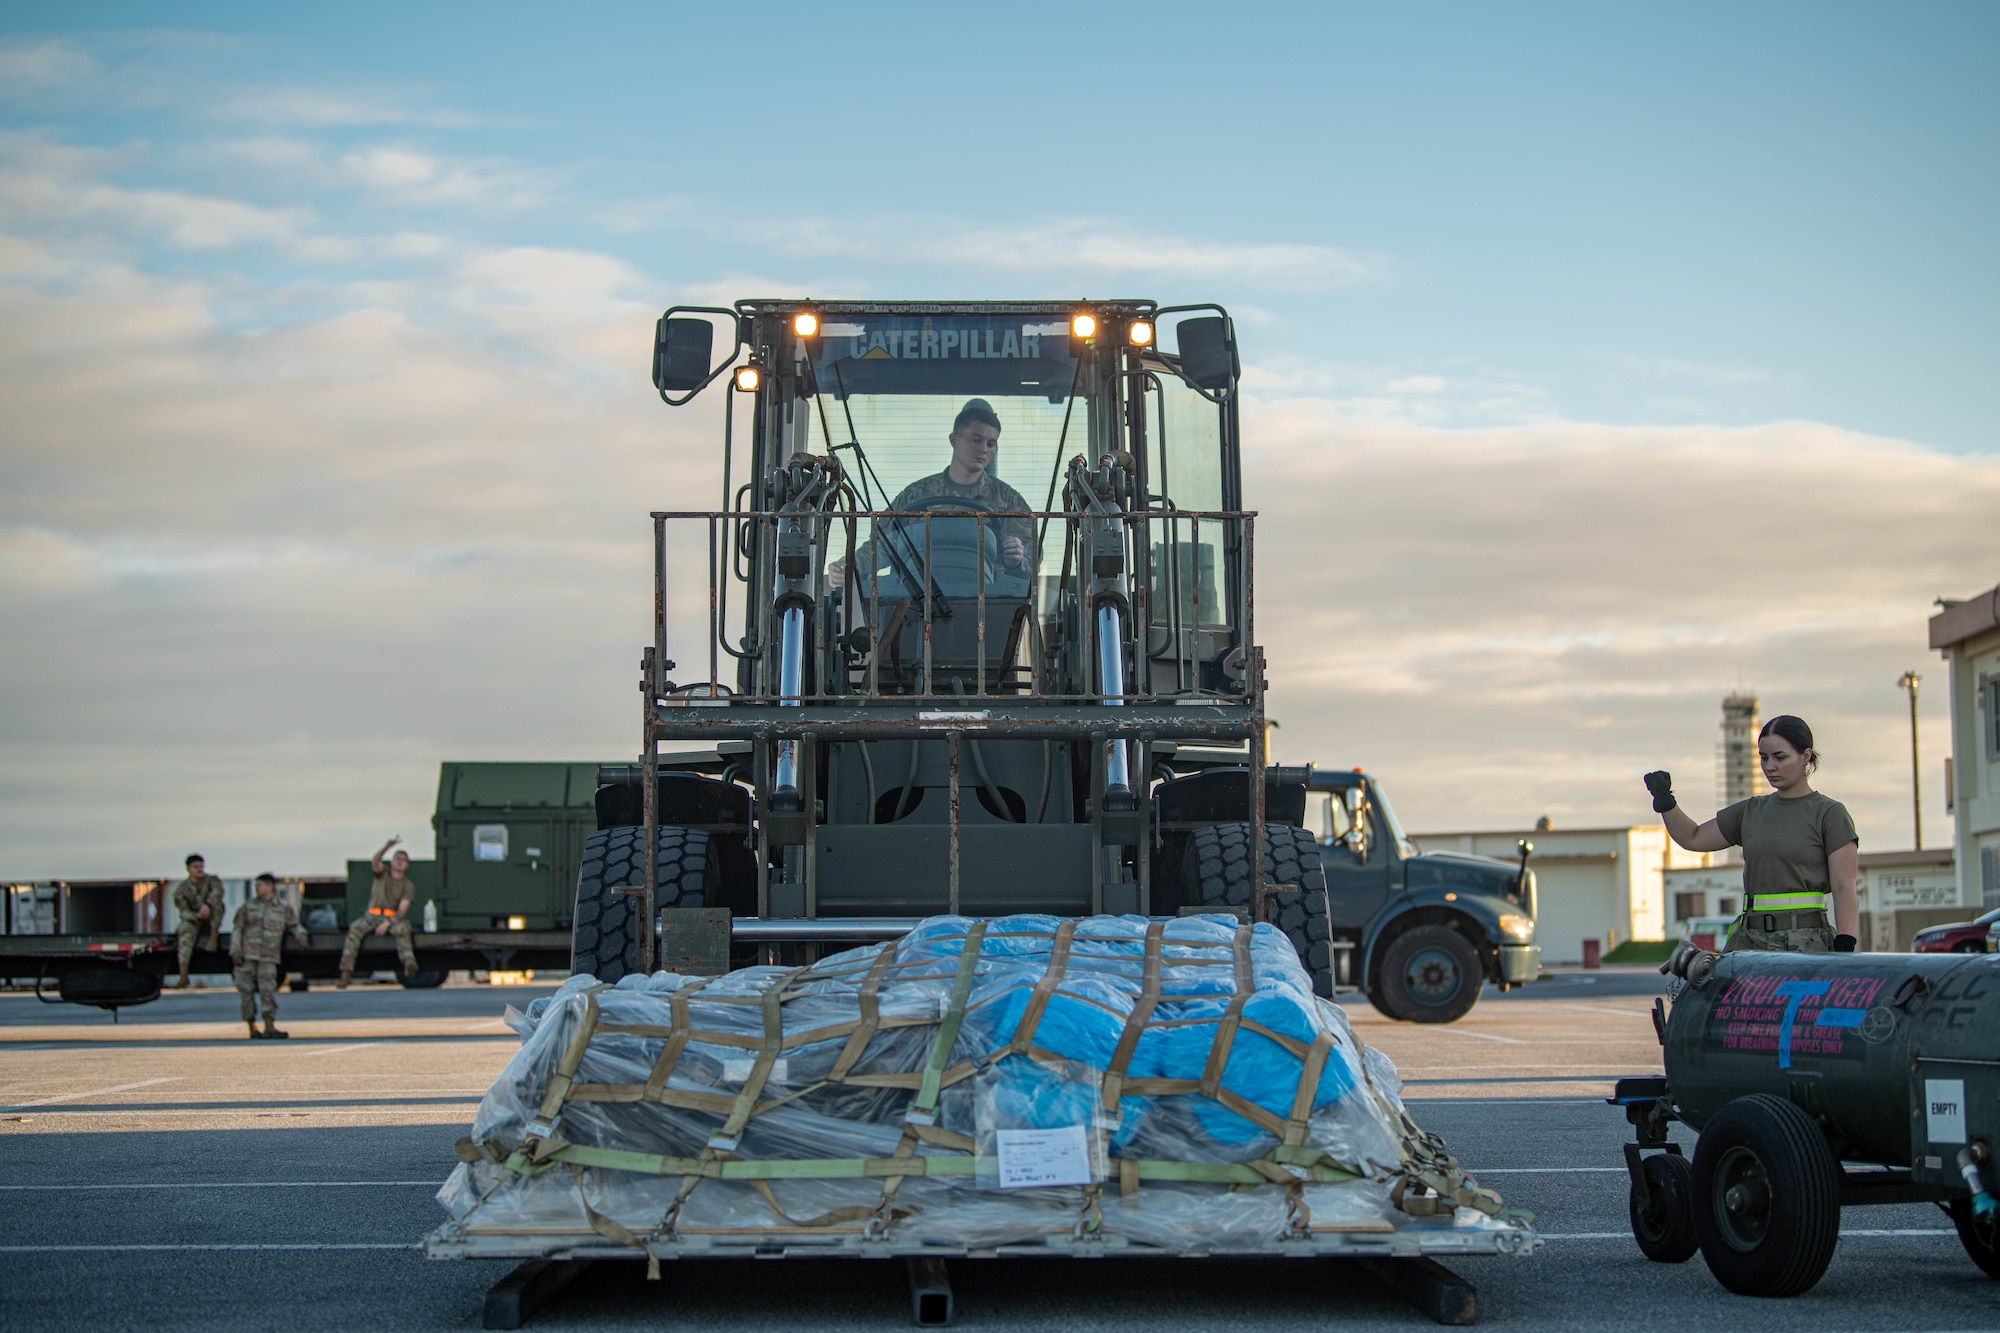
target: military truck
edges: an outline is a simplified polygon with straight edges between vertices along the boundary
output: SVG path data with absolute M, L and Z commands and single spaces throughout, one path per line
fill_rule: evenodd
M 641 655 L 642 732 L 639 763 L 605 768 L 576 889 L 573 966 L 607 980 L 657 966 L 707 973 L 896 935 L 929 914 L 1231 912 L 1280 926 L 1325 995 L 1339 983 L 1338 954 L 1358 948 L 1371 994 L 1406 1018 L 1462 1014 L 1485 974 L 1510 985 L 1534 975 L 1531 952 L 1493 937 L 1488 919 L 1428 889 L 1472 868 L 1394 874 L 1407 858 L 1366 782 L 1339 788 L 1354 840 L 1326 849 L 1302 823 L 1312 772 L 1266 764 L 1265 659 L 1255 637 L 1254 518 L 1241 497 L 1237 344 L 1225 309 L 1128 300 L 1081 302 L 823 302 L 779 299 L 667 310 L 656 326 L 652 379 L 664 402 L 679 407 L 724 377 L 721 508 L 653 513 L 653 639 Z M 1356 925 L 1329 905 L 1328 860 L 1350 896 L 1383 900 Z M 1468 931 L 1462 949 L 1435 931 Z
M 1422 1022 L 1450 1022 L 1471 1010 L 1485 981 L 1505 990 L 1539 975 L 1540 947 L 1534 942 L 1537 905 L 1534 873 L 1527 864 L 1533 845 L 1521 842 L 1519 863 L 1452 852 L 1422 852 L 1407 838 L 1380 784 L 1365 772 L 1313 770 L 1305 784 L 1320 829 L 1320 861 L 1328 892 L 1333 939 L 1348 946 L 1338 957 L 1349 964 L 1338 979 L 1362 986 L 1375 1008 L 1393 1018 Z

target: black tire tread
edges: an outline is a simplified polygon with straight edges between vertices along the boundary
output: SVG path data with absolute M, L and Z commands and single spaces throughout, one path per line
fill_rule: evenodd
M 1819 1126 L 1804 1110 L 1782 1097 L 1756 1093 L 1727 1103 L 1703 1128 L 1694 1158 L 1694 1222 L 1704 1260 L 1722 1286 L 1743 1296 L 1790 1297 L 1810 1289 L 1825 1273 L 1838 1243 L 1840 1208 L 1840 1169 Z M 1764 1160 L 1773 1185 L 1772 1222 L 1759 1249 L 1746 1253 L 1732 1249 L 1714 1221 L 1712 1183 L 1721 1155 L 1738 1142 L 1750 1147 Z
M 1268 883 L 1300 886 L 1299 893 L 1278 895 L 1273 923 L 1289 938 L 1312 979 L 1315 993 L 1325 998 L 1334 994 L 1330 920 L 1326 881 L 1317 843 L 1303 828 L 1280 824 L 1266 824 L 1263 854 L 1264 875 Z M 1193 831 L 1184 862 L 1184 898 L 1192 907 L 1251 908 L 1254 890 L 1250 867 L 1251 823 L 1216 824 Z
M 611 888 L 644 882 L 644 827 L 630 826 L 599 830 L 586 839 L 579 874 L 572 932 L 572 974 L 589 974 L 600 981 L 613 982 L 639 970 L 640 896 L 610 893 Z M 712 858 L 711 835 L 706 831 L 663 826 L 658 832 L 659 868 L 657 907 L 705 907 Z
M 1991 1278 L 2000 1279 L 2000 1222 L 1990 1222 L 1982 1226 L 1974 1221 L 1970 1197 L 1955 1199 L 1951 1202 L 1949 1212 L 1964 1249 L 1976 1265 Z
M 1477 947 L 1454 927 L 1440 924 L 1416 925 L 1392 938 L 1382 949 L 1379 969 L 1368 994 L 1373 1005 L 1391 1019 L 1421 1023 L 1450 1023 L 1462 1017 L 1475 1006 L 1485 980 Z M 1426 1006 L 1408 993 L 1402 982 L 1408 956 L 1428 943 L 1462 950 L 1458 961 L 1467 986 L 1457 1001 L 1447 1006 Z
M 1679 1153 L 1659 1153 L 1646 1158 L 1642 1164 L 1654 1191 L 1663 1198 L 1667 1216 L 1647 1221 L 1645 1194 L 1636 1182 L 1632 1185 L 1628 1207 L 1635 1240 L 1648 1259 L 1664 1263 L 1682 1263 L 1693 1257 L 1700 1249 L 1693 1222 L 1693 1180 L 1691 1164 Z

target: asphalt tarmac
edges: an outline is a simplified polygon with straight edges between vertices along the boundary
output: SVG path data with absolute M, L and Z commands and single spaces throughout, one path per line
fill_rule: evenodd
M 485 1289 L 509 1271 L 506 1263 L 425 1261 L 411 1247 L 443 1218 L 432 1197 L 483 1090 L 517 1046 L 500 1015 L 548 988 L 456 985 L 428 992 L 377 985 L 280 996 L 287 1043 L 247 1041 L 229 989 L 170 993 L 115 1025 L 101 1012 L 0 996 L 0 1329 L 478 1329 Z M 1361 1001 L 1347 1006 L 1359 1035 L 1397 1061 L 1414 1117 L 1446 1138 L 1479 1180 L 1535 1214 L 1546 1243 L 1533 1257 L 1457 1260 L 1455 1269 L 1478 1286 L 1479 1324 L 1490 1328 L 1852 1330 L 2000 1328 L 2000 1286 L 1975 1269 L 1937 1209 L 1919 1205 L 1850 1210 L 1834 1265 L 1814 1290 L 1790 1301 L 1749 1300 L 1723 1292 L 1699 1259 L 1674 1267 L 1644 1260 L 1627 1231 L 1622 1116 L 1602 1102 L 1614 1076 L 1659 1071 L 1659 1052 L 1647 1014 L 1661 982 L 1648 968 L 1565 974 L 1486 1000 L 1460 1023 L 1430 1028 L 1388 1022 Z M 958 1261 L 951 1266 L 960 1327 L 1044 1332 L 1050 1328 L 1270 1330 L 1435 1326 L 1364 1273 L 1337 1261 Z M 599 1263 L 534 1317 L 530 1329 L 890 1329 L 910 1327 L 908 1288 L 900 1265 L 790 1261 L 668 1265 L 663 1282 L 647 1283 L 643 1264 Z

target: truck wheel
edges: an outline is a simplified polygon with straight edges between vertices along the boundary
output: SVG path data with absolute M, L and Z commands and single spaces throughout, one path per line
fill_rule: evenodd
M 1476 1003 L 1484 980 L 1480 960 L 1471 942 L 1447 925 L 1416 926 L 1390 941 L 1368 995 L 1376 1008 L 1393 1019 L 1423 1023 L 1449 1023 L 1465 1015 Z
M 1962 1243 L 1969 1256 L 1989 1277 L 2000 1278 L 2000 1218 L 1990 1215 L 1983 1220 L 1974 1218 L 1969 1197 L 1951 1201 L 1949 1212 Z
M 428 989 L 442 987 L 449 975 L 448 970 L 421 970 L 413 975 L 405 975 L 398 969 L 396 978 L 405 989 Z
M 1720 1284 L 1738 1294 L 1777 1297 L 1795 1296 L 1811 1288 L 1827 1270 L 1839 1235 L 1839 1169 L 1819 1127 L 1801 1108 L 1781 1098 L 1761 1093 L 1732 1100 L 1711 1118 L 1698 1139 L 1693 1166 L 1695 1228 L 1703 1257 Z
M 1300 885 L 1300 892 L 1274 897 L 1275 923 L 1293 945 L 1311 978 L 1315 994 L 1330 998 L 1333 993 L 1332 955 L 1327 890 L 1318 845 L 1307 830 L 1287 825 L 1267 824 L 1263 851 L 1264 873 L 1267 883 Z M 1183 861 L 1182 890 L 1186 905 L 1227 909 L 1251 907 L 1253 891 L 1249 854 L 1253 825 L 1240 823 L 1207 826 L 1193 832 Z
M 643 826 L 613 828 L 592 833 L 586 840 L 579 875 L 573 925 L 571 973 L 588 975 L 611 983 L 639 970 L 640 895 L 612 893 L 613 888 L 644 884 Z M 709 832 L 665 827 L 658 831 L 659 869 L 658 907 L 705 907 L 711 852 Z
M 1647 1188 L 1634 1181 L 1630 1192 L 1629 1215 L 1634 1236 L 1643 1254 L 1656 1262 L 1683 1263 L 1699 1250 L 1693 1224 L 1691 1167 L 1685 1158 L 1676 1153 L 1659 1153 L 1645 1159 L 1641 1165 Z

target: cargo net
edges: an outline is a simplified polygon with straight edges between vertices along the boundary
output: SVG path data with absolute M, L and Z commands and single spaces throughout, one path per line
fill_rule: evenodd
M 898 1248 L 981 1248 L 1111 1239 L 1183 1252 L 1262 1245 L 1316 1232 L 1518 1226 L 1521 1220 L 1465 1177 L 1440 1142 L 1408 1119 L 1392 1063 L 1356 1041 L 1340 1008 L 1316 997 L 1289 941 L 1273 927 L 1216 915 L 1176 919 L 1015 917 L 931 917 L 900 941 L 846 951 L 801 968 L 759 966 L 708 979 L 662 972 L 605 985 L 577 976 L 515 1020 L 524 1045 L 485 1096 L 457 1168 L 439 1194 L 458 1234 L 547 1235 L 551 1244 L 592 1244 L 591 1233 L 648 1254 L 702 1237 L 854 1237 Z

